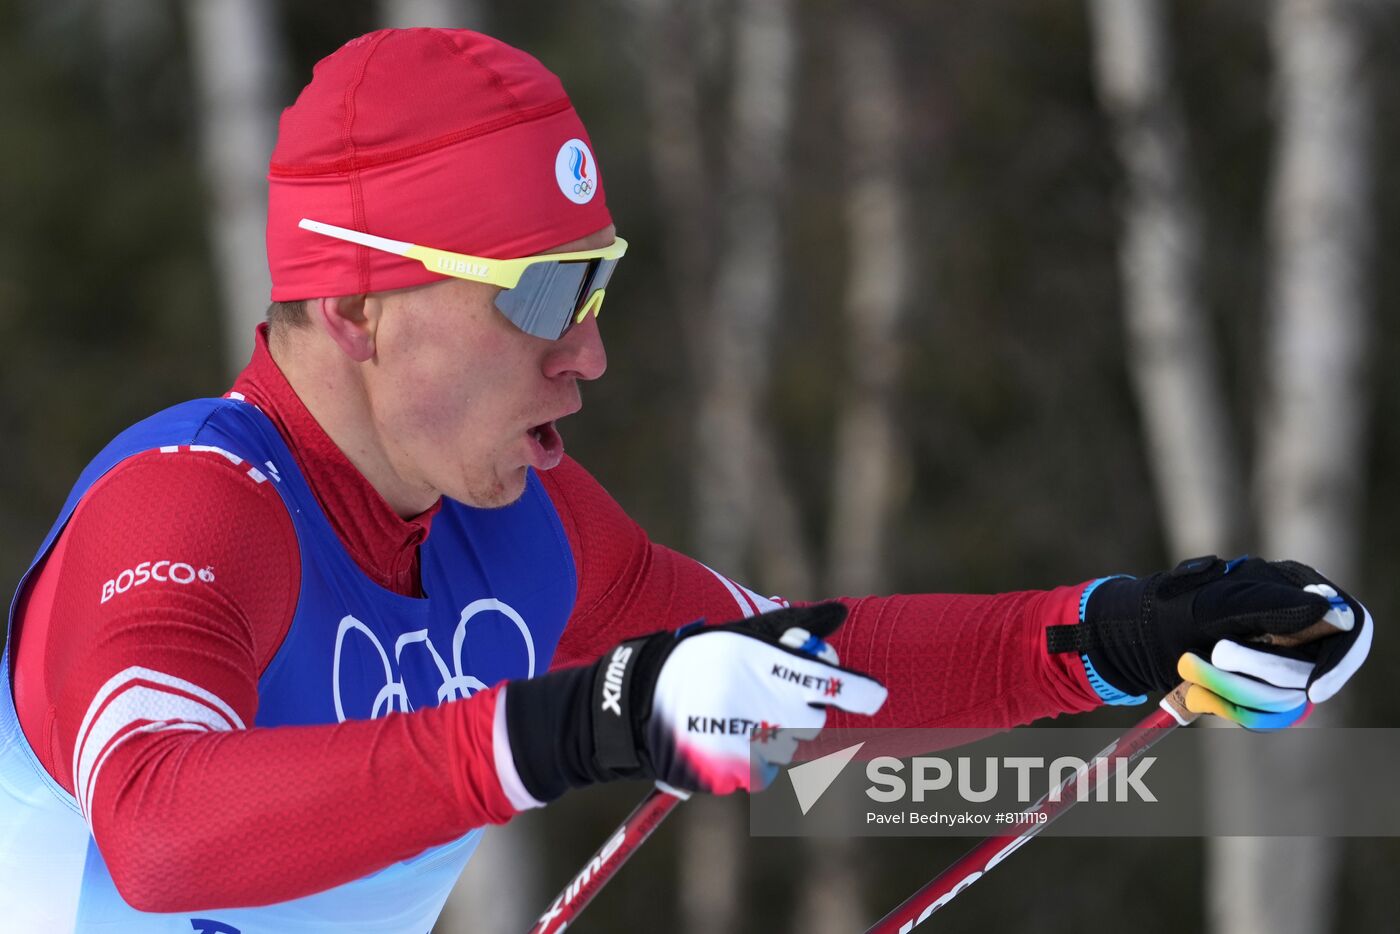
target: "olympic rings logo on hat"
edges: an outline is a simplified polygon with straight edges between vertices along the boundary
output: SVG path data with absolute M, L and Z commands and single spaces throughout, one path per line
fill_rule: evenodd
M 597 190 L 597 166 L 588 145 L 580 139 L 574 138 L 563 143 L 556 156 L 555 165 L 556 181 L 561 192 L 573 203 L 585 204 L 591 201 Z

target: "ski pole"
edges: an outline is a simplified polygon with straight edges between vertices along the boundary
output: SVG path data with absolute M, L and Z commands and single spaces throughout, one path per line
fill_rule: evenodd
M 1106 760 L 1104 765 L 1071 775 L 1024 813 L 1029 818 L 1026 830 L 993 836 L 984 840 L 867 930 L 866 934 L 907 934 L 1073 806 L 1082 794 L 1085 798 L 1102 781 L 1107 782 L 1122 767 L 1134 761 L 1178 726 L 1189 724 L 1198 716 L 1186 709 L 1184 682 L 1162 699 L 1158 708 L 1099 753 L 1097 759 Z M 1085 782 L 1079 794 L 1069 793 L 1076 782 Z
M 527 934 L 557 934 L 574 921 L 617 871 L 679 803 L 690 795 L 659 782 L 556 898 Z M 1077 772 L 1059 785 L 1060 795 L 1047 794 L 1026 813 L 1047 813 L 1044 823 L 1031 823 L 1026 831 L 995 836 L 985 840 L 871 928 L 865 934 L 906 934 L 1075 803 L 1076 797 L 1062 794 L 1082 777 Z M 1134 760 L 1179 724 L 1187 724 L 1197 716 L 1184 708 L 1184 683 L 1162 700 L 1160 708 L 1099 754 L 1110 762 L 1107 773 L 1099 777 L 1095 768 L 1083 774 L 1087 792 L 1096 787 L 1100 777 L 1108 781 L 1117 770 L 1117 756 Z
M 1186 696 L 1189 685 L 1184 681 L 1159 701 L 1159 707 L 1098 754 L 1097 758 L 1106 760 L 1105 765 L 1072 775 L 1022 814 L 1029 816 L 1045 814 L 1044 822 L 1030 821 L 1026 830 L 989 837 L 920 889 L 864 933 L 869 934 L 907 934 L 1028 841 L 1076 803 L 1080 795 L 1066 796 L 1065 792 L 1077 781 L 1084 781 L 1083 797 L 1102 781 L 1107 782 L 1124 766 L 1129 765 L 1178 726 L 1188 725 L 1199 716 L 1187 709 Z M 1262 634 L 1255 641 L 1279 647 L 1292 648 L 1342 631 L 1328 620 L 1321 620 L 1295 634 Z
M 594 897 L 674 808 L 691 794 L 657 781 L 656 786 L 628 816 L 551 904 L 545 912 L 529 930 L 528 934 L 548 934 L 562 931 L 577 918 Z

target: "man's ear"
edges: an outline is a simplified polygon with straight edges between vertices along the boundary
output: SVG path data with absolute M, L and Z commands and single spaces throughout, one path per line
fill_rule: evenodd
M 375 356 L 375 339 L 381 304 L 375 297 L 363 295 L 358 295 L 324 298 L 311 300 L 312 314 L 336 344 L 348 357 L 357 362 L 367 362 Z

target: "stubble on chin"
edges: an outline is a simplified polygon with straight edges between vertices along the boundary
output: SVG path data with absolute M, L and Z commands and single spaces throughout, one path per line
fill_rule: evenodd
M 460 496 L 448 495 L 452 498 L 474 508 L 491 509 L 505 508 L 519 501 L 524 494 L 527 485 L 528 469 L 521 471 L 518 481 L 496 479 L 490 483 L 464 481 Z

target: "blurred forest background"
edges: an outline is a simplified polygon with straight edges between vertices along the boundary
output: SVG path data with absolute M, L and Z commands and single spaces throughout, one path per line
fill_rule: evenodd
M 1389 0 L 1030 0 L 956 4 L 900 0 L 533 0 L 0 0 L 0 347 L 0 434 L 11 466 L 0 475 L 0 572 L 16 582 L 82 466 L 121 426 L 187 397 L 220 394 L 246 358 L 268 294 L 262 247 L 263 176 L 278 113 L 309 78 L 312 64 L 351 37 L 383 25 L 468 25 L 529 50 L 560 75 L 589 128 L 619 231 L 633 244 L 601 319 L 612 365 L 566 430 L 569 448 L 658 540 L 690 552 L 763 591 L 801 599 L 836 592 L 993 591 L 1047 587 L 1113 572 L 1151 572 L 1190 554 L 1247 552 L 1309 560 L 1368 601 L 1382 632 L 1371 662 L 1321 721 L 1376 727 L 1396 724 L 1400 657 L 1387 633 L 1400 602 L 1400 369 L 1400 275 L 1389 259 L 1400 238 L 1400 4 Z M 1046 840 L 1033 843 L 928 922 L 935 931 L 1063 932 L 1108 924 L 1140 932 L 1322 932 L 1400 930 L 1400 845 L 1391 840 Z M 752 840 L 741 799 L 692 801 L 658 832 L 576 925 L 578 930 L 858 932 L 953 860 L 964 841 Z M 589 790 L 488 835 L 437 930 L 521 931 L 644 791 L 632 786 Z M 1295 781 L 1300 806 L 1327 792 L 1325 763 L 1269 763 L 1264 736 L 1255 759 L 1219 766 L 1220 807 L 1258 781 Z M 1132 722 L 1140 711 L 1106 710 L 1088 718 L 1100 725 Z

